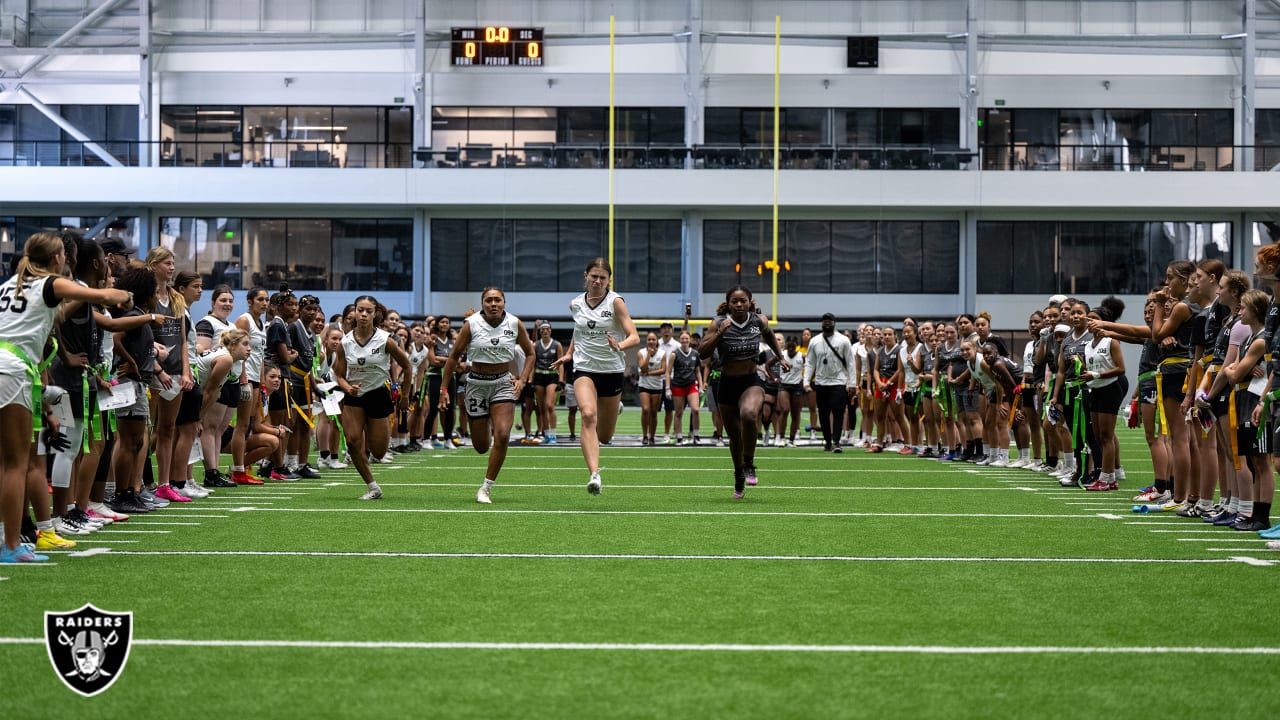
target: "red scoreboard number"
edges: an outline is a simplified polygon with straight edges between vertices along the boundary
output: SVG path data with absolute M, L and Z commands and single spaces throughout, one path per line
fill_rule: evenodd
M 544 65 L 543 28 L 513 28 L 502 26 L 487 26 L 468 28 L 452 28 L 451 39 L 451 65 L 466 67 L 473 66 L 502 67 L 507 66 L 540 67 Z

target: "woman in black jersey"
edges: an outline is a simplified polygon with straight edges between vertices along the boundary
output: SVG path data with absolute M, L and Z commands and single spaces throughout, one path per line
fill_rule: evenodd
M 1280 295 L 1280 244 L 1265 245 L 1255 253 L 1255 273 L 1260 284 L 1265 284 L 1271 291 L 1272 299 L 1264 326 L 1264 336 L 1268 337 L 1266 371 L 1268 378 L 1267 385 L 1264 389 L 1263 400 L 1256 414 L 1255 423 L 1265 433 L 1272 433 L 1270 437 L 1273 467 L 1280 448 L 1280 433 L 1275 430 L 1280 427 L 1280 403 L 1276 402 L 1280 394 L 1280 307 L 1276 304 Z M 1259 484 L 1254 502 L 1254 517 L 1269 523 L 1275 488 L 1275 482 Z M 1280 527 L 1259 532 L 1264 537 L 1270 539 L 1280 538 Z
M 552 338 L 552 326 L 548 321 L 543 320 L 538 323 L 536 330 L 537 339 L 533 346 L 535 358 L 534 380 L 536 405 L 539 418 L 539 424 L 544 430 L 545 437 L 544 444 L 553 445 L 558 443 L 556 430 L 557 424 L 556 410 L 559 387 L 563 385 L 563 367 L 553 367 L 555 360 L 564 352 L 561 343 Z
M 1211 500 L 1219 478 L 1223 487 L 1222 497 L 1233 497 L 1239 461 L 1232 452 L 1230 388 L 1219 383 L 1219 392 L 1211 392 L 1223 367 L 1239 359 L 1240 347 L 1230 344 L 1230 338 L 1240 319 L 1237 315 L 1242 297 L 1249 288 L 1248 276 L 1238 271 L 1228 271 L 1219 281 L 1216 301 L 1205 310 L 1220 309 L 1227 316 L 1224 323 L 1205 322 L 1203 358 L 1199 364 L 1203 369 L 1195 401 L 1197 417 L 1211 416 L 1217 420 L 1213 432 L 1192 434 L 1207 436 L 1207 440 L 1199 438 L 1201 457 L 1201 484 L 1196 490 L 1196 504 L 1189 503 L 1178 514 L 1189 517 L 1200 517 L 1213 507 L 1211 502 L 1201 503 L 1201 499 Z M 1204 461 L 1207 454 L 1213 463 L 1206 468 Z M 1217 325 L 1212 337 L 1208 334 L 1211 325 Z
M 781 356 L 781 349 L 765 315 L 754 304 L 750 290 L 742 286 L 735 286 L 726 293 L 726 302 L 717 308 L 716 319 L 709 327 L 699 350 L 705 356 L 718 351 L 723 363 L 721 376 L 716 394 L 730 444 L 735 476 L 734 498 L 742 499 L 746 484 L 756 485 L 757 477 L 754 459 L 757 437 L 756 430 L 763 401 L 762 383 L 756 371 L 759 346 L 762 341 Z M 789 370 L 789 363 L 782 359 L 783 371 Z
M 182 401 L 182 392 L 192 389 L 194 382 L 191 374 L 183 322 L 186 305 L 180 294 L 170 287 L 177 272 L 173 253 L 164 247 L 151 249 L 146 259 L 146 267 L 156 276 L 157 288 L 154 312 L 165 317 L 164 323 L 155 331 L 155 341 L 165 349 L 158 356 L 159 367 L 165 371 L 156 375 L 157 381 L 150 387 L 155 393 L 155 416 L 153 420 L 157 477 L 159 497 L 173 502 L 178 495 L 169 487 L 178 436 L 176 420 Z
M 696 446 L 699 442 L 700 418 L 699 406 L 700 380 L 702 364 L 700 353 L 692 345 L 692 336 L 685 330 L 679 336 L 680 348 L 673 354 L 671 373 L 671 390 L 675 407 L 675 426 L 677 430 L 677 444 L 681 442 L 680 433 L 683 426 L 683 415 L 686 408 L 690 411 L 689 434 L 688 443 Z M 798 417 L 798 406 L 795 415 Z
M 434 329 L 434 339 L 428 354 L 428 413 L 425 423 L 427 430 L 431 433 L 432 445 L 436 448 L 452 449 L 456 447 L 453 443 L 454 411 L 452 403 L 442 409 L 439 398 L 442 392 L 447 392 L 451 398 L 456 390 L 456 381 L 452 380 L 449 388 L 442 388 L 441 384 L 443 368 L 453 350 L 454 341 L 451 335 L 451 321 L 448 315 L 438 315 Z M 438 440 L 433 431 L 438 416 L 441 433 Z
M 1061 421 L 1069 431 L 1070 451 L 1068 467 L 1057 474 L 1061 484 L 1068 487 L 1079 485 L 1082 479 L 1088 476 L 1088 461 L 1086 454 L 1089 443 L 1088 418 L 1084 395 L 1086 364 L 1086 347 L 1093 338 L 1088 329 L 1088 318 L 1089 306 L 1084 301 L 1071 299 L 1063 303 L 1062 309 L 1066 311 L 1070 331 L 1062 340 L 1058 358 L 1058 369 L 1053 404 L 1060 414 Z

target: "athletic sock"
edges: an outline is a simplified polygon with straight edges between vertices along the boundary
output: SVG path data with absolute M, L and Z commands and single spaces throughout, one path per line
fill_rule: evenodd
M 38 531 L 51 531 L 53 528 L 53 519 L 43 521 L 37 521 L 36 526 Z
M 1159 493 L 1163 493 L 1168 492 L 1169 488 L 1169 484 L 1166 480 L 1162 479 L 1156 478 L 1154 482 L 1155 488 Z
M 1227 505 L 1228 510 L 1233 513 L 1238 514 L 1240 510 L 1241 501 L 1236 497 L 1232 497 Z
M 483 485 L 486 487 L 490 487 L 494 485 L 495 481 L 486 477 L 483 481 Z
M 1270 525 L 1270 517 L 1271 503 L 1255 502 L 1253 506 L 1253 519 L 1258 520 Z
M 1253 501 L 1247 500 L 1241 500 L 1239 504 L 1239 514 L 1246 517 L 1251 517 L 1253 513 L 1253 508 L 1254 504 Z
M 1197 503 L 1197 507 L 1201 510 L 1210 510 L 1212 507 L 1212 503 L 1209 499 L 1201 498 Z

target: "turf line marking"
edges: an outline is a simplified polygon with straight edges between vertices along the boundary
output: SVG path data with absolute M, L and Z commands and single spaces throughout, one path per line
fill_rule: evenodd
M 1097 515 L 1063 514 L 936 513 L 869 513 L 847 512 L 717 511 L 620 511 L 598 510 L 541 510 L 475 509 L 379 508 L 352 507 L 336 508 L 263 508 L 250 506 L 233 510 L 239 511 L 291 512 L 314 513 L 413 513 L 436 514 L 489 514 L 602 515 L 668 516 L 730 516 L 837 517 L 945 518 L 1024 518 L 1047 519 L 1096 519 Z
M 341 486 L 346 484 L 348 483 L 336 482 L 328 482 L 330 483 L 325 483 L 325 487 L 336 487 Z
M 1220 542 L 1224 543 L 1237 542 L 1265 542 L 1265 539 L 1255 536 L 1251 538 L 1247 537 L 1233 538 L 1222 537 L 1212 538 L 1175 538 L 1180 542 Z
M 152 525 L 169 526 L 199 526 L 203 523 L 194 522 L 190 523 L 182 522 L 161 522 L 146 520 L 138 520 L 130 525 L 144 525 L 148 526 Z
M 246 496 L 239 496 L 229 497 L 226 496 L 222 497 L 214 497 L 204 498 L 203 501 L 243 501 Z M 255 494 L 251 497 L 255 499 L 292 499 L 292 496 L 287 495 L 263 494 L 261 495 Z
M 10 579 L 6 577 L 0 577 L 0 581 L 6 581 Z
M 718 644 L 511 642 L 318 641 L 296 640 L 210 640 L 143 638 L 133 637 L 130 645 L 225 648 L 230 647 L 254 648 L 462 650 L 589 651 L 658 652 L 909 654 L 964 655 L 1027 654 L 1211 654 L 1234 655 L 1280 655 L 1280 647 L 1198 647 L 1194 646 L 1106 647 L 1066 646 L 950 646 L 898 645 Z M 45 638 L 0 637 L 0 645 L 45 645 Z
M 136 544 L 142 542 L 138 540 L 113 540 L 99 539 L 91 537 L 80 537 L 78 536 L 75 541 L 78 544 L 90 543 L 117 544 Z
M 894 487 L 882 486 L 790 486 L 769 484 L 761 486 L 757 489 L 784 490 L 879 491 L 974 491 L 978 492 L 1001 491 L 1015 491 L 1019 490 L 1037 492 L 1034 488 L 978 487 L 927 487 L 905 486 Z M 671 484 L 661 485 L 637 485 L 628 483 L 624 484 L 611 485 L 609 489 L 710 489 L 722 491 L 726 489 L 726 484 L 690 485 Z M 553 484 L 549 483 L 496 483 L 495 488 L 583 488 L 583 483 Z M 380 483 L 380 487 L 477 487 L 477 483 L 404 483 L 386 482 Z
M 108 548 L 92 548 L 81 551 L 70 553 L 69 557 L 89 557 L 95 555 L 104 554 L 112 551 Z
M 1171 530 L 1163 529 L 1157 529 L 1149 530 L 1149 532 L 1156 533 L 1194 534 L 1217 534 L 1224 537 L 1223 529 L 1189 529 L 1175 529 Z
M 1115 520 L 1120 520 L 1125 516 L 1107 513 L 1098 513 L 1097 516 L 1104 519 Z
M 1240 552 L 1242 548 L 1205 548 L 1203 549 L 1209 552 Z M 1280 552 L 1280 548 L 1252 548 L 1247 551 L 1250 552 Z
M 1185 522 L 1180 518 L 1170 518 L 1166 520 L 1134 521 L 1128 521 L 1123 524 L 1130 525 L 1151 525 L 1164 526 L 1177 525 L 1186 526 L 1190 524 Z
M 943 563 L 1024 563 L 1080 564 L 1236 564 L 1243 561 L 1232 558 L 1187 559 L 1169 558 L 1054 558 L 1032 557 L 924 557 L 713 555 L 547 553 L 508 553 L 478 552 L 473 553 L 415 552 L 279 551 L 249 551 L 245 550 L 145 551 L 127 550 L 119 551 L 102 548 L 98 554 L 140 556 L 287 557 L 375 558 L 408 559 L 514 559 L 593 560 L 684 561 L 807 562 L 881 563 L 892 562 Z
M 131 530 L 110 528 L 101 531 L 110 534 L 171 534 L 172 531 L 166 530 Z
M 222 515 L 196 514 L 184 512 L 182 514 L 182 518 L 210 518 L 225 519 L 230 517 L 227 515 Z
M 1269 560 L 1255 558 L 1242 556 L 1235 556 L 1230 558 L 1230 559 L 1254 566 L 1268 567 L 1274 564 L 1274 562 Z

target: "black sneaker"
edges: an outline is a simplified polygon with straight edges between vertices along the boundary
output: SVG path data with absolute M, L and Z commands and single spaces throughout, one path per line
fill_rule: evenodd
M 826 442 L 824 445 L 824 449 L 823 451 L 828 453 L 833 452 L 833 446 L 831 442 Z
M 839 454 L 844 453 L 841 446 L 838 442 L 833 444 L 831 451 L 834 454 Z
M 308 463 L 298 467 L 296 472 L 299 477 L 303 479 L 319 479 L 322 477 L 318 470 Z
M 236 487 L 236 484 L 232 482 L 223 474 L 218 470 L 213 470 L 205 473 L 203 484 L 206 488 L 223 488 Z
M 1270 525 L 1260 519 L 1250 518 L 1244 518 L 1229 526 L 1232 530 L 1254 532 L 1270 529 Z
M 118 491 L 115 495 L 107 504 L 113 511 L 128 514 L 134 514 L 150 512 L 153 508 L 141 503 L 135 494 L 131 491 Z

